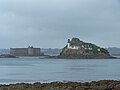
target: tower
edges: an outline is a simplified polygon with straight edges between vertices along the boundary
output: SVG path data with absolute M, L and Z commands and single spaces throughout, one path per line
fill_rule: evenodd
M 70 39 L 68 39 L 67 46 L 67 48 L 70 48 Z
M 33 46 L 30 47 L 29 45 L 28 50 L 28 54 L 29 56 L 33 56 L 34 54 L 34 50 Z

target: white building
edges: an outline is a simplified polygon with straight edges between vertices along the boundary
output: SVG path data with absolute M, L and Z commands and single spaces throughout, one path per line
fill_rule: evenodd
M 81 47 L 79 46 L 72 45 L 71 47 L 70 43 L 70 39 L 68 39 L 67 46 L 68 49 L 79 49 Z
M 96 49 L 100 52 L 101 51 L 100 48 Z

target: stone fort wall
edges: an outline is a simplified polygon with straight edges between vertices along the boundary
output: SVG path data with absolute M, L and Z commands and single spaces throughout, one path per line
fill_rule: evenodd
M 41 54 L 41 49 L 39 48 L 34 48 L 32 45 L 30 48 L 30 46 L 27 48 L 10 48 L 10 54 L 17 56 L 39 56 L 44 54 L 42 52 Z

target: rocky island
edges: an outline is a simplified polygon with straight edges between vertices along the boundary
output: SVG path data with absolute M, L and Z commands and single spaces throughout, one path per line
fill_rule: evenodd
M 66 59 L 106 59 L 113 58 L 106 49 L 100 47 L 96 45 L 91 43 L 87 43 L 82 41 L 78 38 L 72 38 L 72 40 L 68 39 L 68 43 L 67 44 L 62 50 L 62 51 L 58 57 L 57 55 L 57 58 Z

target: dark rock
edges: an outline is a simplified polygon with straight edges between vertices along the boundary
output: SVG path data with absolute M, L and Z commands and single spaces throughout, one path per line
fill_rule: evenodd
M 41 83 L 28 84 L 24 83 L 15 84 L 5 85 L 0 85 L 0 90 L 120 90 L 120 81 L 108 80 L 102 80 L 100 81 L 95 81 L 82 83 L 80 82 L 59 82 L 45 83 L 41 84 Z

